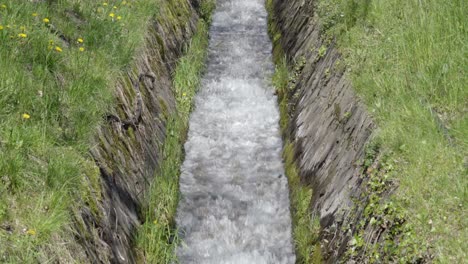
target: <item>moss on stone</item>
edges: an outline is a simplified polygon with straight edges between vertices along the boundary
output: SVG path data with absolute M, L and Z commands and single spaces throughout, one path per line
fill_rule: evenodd
M 167 105 L 163 97 L 158 96 L 158 101 L 161 108 L 161 111 L 162 117 L 164 120 L 168 120 L 169 118 L 168 106 Z
M 165 52 L 165 46 L 163 38 L 158 34 L 155 34 L 157 43 L 159 47 L 159 49 L 158 50 L 161 57 L 162 58 L 164 58 L 166 54 L 165 55 L 166 50 Z

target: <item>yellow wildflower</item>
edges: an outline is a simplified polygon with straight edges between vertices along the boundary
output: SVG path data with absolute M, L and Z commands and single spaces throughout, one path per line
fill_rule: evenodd
M 0 26 L 0 30 L 3 30 L 4 28 L 1 24 Z
M 23 113 L 22 116 L 23 119 L 30 119 L 30 115 L 26 113 Z
M 44 23 L 48 23 L 51 21 L 47 18 L 44 18 L 43 21 Z
M 181 94 L 185 97 L 186 95 L 186 93 Z
M 114 18 L 115 16 L 115 14 L 114 13 L 110 13 L 109 16 L 110 17 Z
M 64 51 L 58 46 L 56 46 L 55 49 L 55 51 L 60 52 Z
M 3 5 L 2 3 L 1 8 L 6 9 L 7 7 L 4 3 Z
M 158 224 L 158 221 L 156 220 L 155 219 L 153 223 L 156 225 Z
M 37 17 L 39 15 L 36 13 L 32 13 L 33 18 L 34 17 Z
M 113 6 L 114 9 L 117 9 L 117 6 Z
M 34 229 L 29 229 L 29 231 L 28 229 L 26 233 L 29 235 L 33 235 L 32 236 L 36 235 L 36 230 Z
M 124 1 L 120 4 L 125 5 L 128 3 L 125 1 Z
M 123 18 L 121 16 L 117 16 L 117 20 L 121 20 Z
M 80 51 L 82 52 L 86 49 L 84 47 L 80 47 L 79 50 Z
M 22 38 L 26 38 L 27 36 L 28 35 L 24 33 L 20 33 L 19 35 L 18 33 L 18 37 Z
M 81 38 L 79 38 L 76 40 L 80 43 L 83 43 L 85 41 Z
M 106 6 L 108 6 L 108 4 L 109 3 L 105 2 L 101 5 Z

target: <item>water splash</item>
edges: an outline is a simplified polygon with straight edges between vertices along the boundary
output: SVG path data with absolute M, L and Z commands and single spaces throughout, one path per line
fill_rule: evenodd
M 176 252 L 181 263 L 250 263 L 254 264 L 269 263 L 295 263 L 291 234 L 291 224 L 287 183 L 281 157 L 282 144 L 279 129 L 279 114 L 270 80 L 274 69 L 271 56 L 271 44 L 267 34 L 267 16 L 264 5 L 264 0 L 218 0 L 217 8 L 213 16 L 207 71 L 202 81 L 202 87 L 195 99 L 195 109 L 191 116 L 188 139 L 185 145 L 186 156 L 182 168 L 180 183 L 181 196 L 176 219 L 182 241 Z

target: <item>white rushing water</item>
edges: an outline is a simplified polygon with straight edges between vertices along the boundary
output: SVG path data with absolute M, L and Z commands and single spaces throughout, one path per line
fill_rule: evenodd
M 210 263 L 217 264 L 228 263 L 275 264 L 296 262 L 292 244 L 288 189 L 281 156 L 282 145 L 279 128 L 279 113 L 273 89 L 270 82 L 274 68 L 271 56 L 271 44 L 267 34 L 267 16 L 264 5 L 264 0 L 218 0 L 210 33 L 210 41 L 207 71 L 203 79 L 201 89 L 195 99 L 195 109 L 191 116 L 187 141 L 185 145 L 186 156 L 182 168 L 180 183 L 181 196 L 176 219 L 181 240 L 177 253 L 180 263 Z

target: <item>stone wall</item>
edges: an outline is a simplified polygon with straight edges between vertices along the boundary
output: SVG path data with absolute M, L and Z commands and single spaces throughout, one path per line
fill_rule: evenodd
M 359 197 L 362 171 L 358 162 L 363 158 L 365 145 L 369 140 L 373 126 L 364 106 L 355 95 L 350 83 L 346 78 L 344 65 L 333 41 L 322 38 L 318 20 L 314 12 L 314 0 L 272 0 L 272 15 L 275 31 L 275 51 L 279 48 L 284 52 L 274 52 L 278 56 L 284 53 L 290 66 L 296 74 L 288 95 L 288 103 L 289 121 L 288 128 L 285 132 L 295 147 L 296 162 L 302 182 L 313 187 L 313 196 L 310 210 L 320 218 L 323 255 L 327 263 L 334 263 L 343 255 L 351 232 L 346 232 L 342 227 L 359 219 L 351 219 L 352 211 L 359 210 L 352 204 L 353 197 Z
M 86 253 L 89 263 L 135 263 L 135 253 L 132 249 L 135 232 L 142 220 L 140 213 L 145 194 L 161 161 L 160 151 L 165 139 L 166 118 L 175 112 L 175 100 L 172 90 L 172 75 L 178 59 L 195 31 L 198 18 L 197 9 L 200 2 L 185 0 L 172 0 L 161 3 L 159 13 L 149 26 L 144 48 L 138 51 L 132 67 L 123 73 L 115 88 L 116 108 L 110 110 L 106 121 L 97 130 L 94 147 L 89 151 L 99 168 L 101 176 L 96 189 L 92 191 L 92 201 L 84 201 L 85 205 L 75 215 L 77 231 L 77 238 Z M 141 74 L 147 74 L 151 78 L 143 78 L 140 83 L 141 109 L 137 109 L 138 97 L 135 86 Z M 119 121 L 133 118 L 137 116 L 135 124 L 125 125 Z M 135 114 L 141 110 L 141 116 Z

